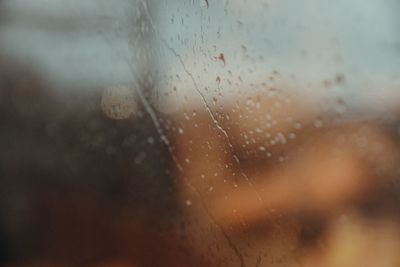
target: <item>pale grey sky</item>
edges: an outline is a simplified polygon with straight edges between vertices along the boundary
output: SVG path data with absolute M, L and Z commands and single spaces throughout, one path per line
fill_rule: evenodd
M 210 0 L 208 9 L 204 0 L 165 0 L 156 2 L 156 10 L 150 11 L 156 31 L 152 48 L 159 63 L 160 79 L 160 90 L 169 92 L 176 86 L 180 95 L 199 101 L 193 82 L 187 74 L 180 61 L 165 45 L 164 41 L 180 55 L 186 69 L 190 71 L 200 89 L 221 90 L 226 96 L 267 80 L 270 71 L 277 70 L 285 77 L 295 73 L 298 84 L 303 85 L 310 83 L 317 84 L 322 80 L 342 72 L 346 76 L 347 88 L 337 88 L 338 92 L 342 91 L 350 98 L 362 91 L 366 97 L 375 95 L 374 84 L 385 84 L 386 90 L 394 94 L 393 87 L 400 85 L 400 15 L 400 0 L 335 0 L 305 0 L 301 1 L 283 0 Z M 141 1 L 71 0 L 2 0 L 1 7 L 5 15 L 0 30 L 0 48 L 11 56 L 34 63 L 52 82 L 68 86 L 73 84 L 101 87 L 130 81 L 132 76 L 125 60 L 134 54 L 144 52 L 129 44 L 132 25 L 131 17 L 135 15 Z M 214 58 L 224 53 L 226 65 Z M 216 77 L 221 77 L 221 82 L 216 85 Z M 182 101 L 174 95 L 172 101 Z

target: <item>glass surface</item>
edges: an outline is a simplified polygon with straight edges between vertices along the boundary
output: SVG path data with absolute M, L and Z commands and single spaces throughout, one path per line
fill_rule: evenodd
M 278 0 L 86 0 L 0 0 L 0 265 L 10 267 L 56 267 L 60 266 L 117 267 L 189 266 L 288 267 L 392 267 L 400 266 L 400 56 L 400 2 L 396 0 L 304 0 L 300 1 Z

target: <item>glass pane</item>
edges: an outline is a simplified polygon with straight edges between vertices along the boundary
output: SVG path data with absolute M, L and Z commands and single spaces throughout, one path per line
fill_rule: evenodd
M 257 0 L 162 0 L 79 1 L 75 0 L 0 0 L 0 229 L 0 265 L 11 267 L 83 266 L 94 267 L 189 266 L 288 267 L 400 266 L 400 175 L 399 106 L 400 66 L 399 1 Z

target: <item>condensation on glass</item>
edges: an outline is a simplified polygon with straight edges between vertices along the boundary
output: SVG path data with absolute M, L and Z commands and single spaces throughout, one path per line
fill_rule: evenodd
M 141 0 L 45 1 L 1 0 L 0 9 L 0 265 L 11 267 L 52 266 L 115 267 L 191 266 L 286 267 L 400 266 L 400 169 L 400 101 L 400 68 L 399 2 L 370 0 L 345 1 L 311 0 L 296 1 L 280 0 Z

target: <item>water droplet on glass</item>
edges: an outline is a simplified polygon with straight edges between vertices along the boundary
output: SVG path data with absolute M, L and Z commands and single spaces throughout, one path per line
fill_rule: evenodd
M 322 120 L 316 119 L 318 120 L 315 120 L 313 124 L 315 128 L 322 128 L 323 127 L 323 123 Z
M 107 88 L 103 93 L 101 100 L 101 106 L 102 110 L 106 116 L 112 119 L 119 120 L 128 118 L 132 115 L 137 111 L 134 94 L 132 89 L 126 86 L 115 86 Z

